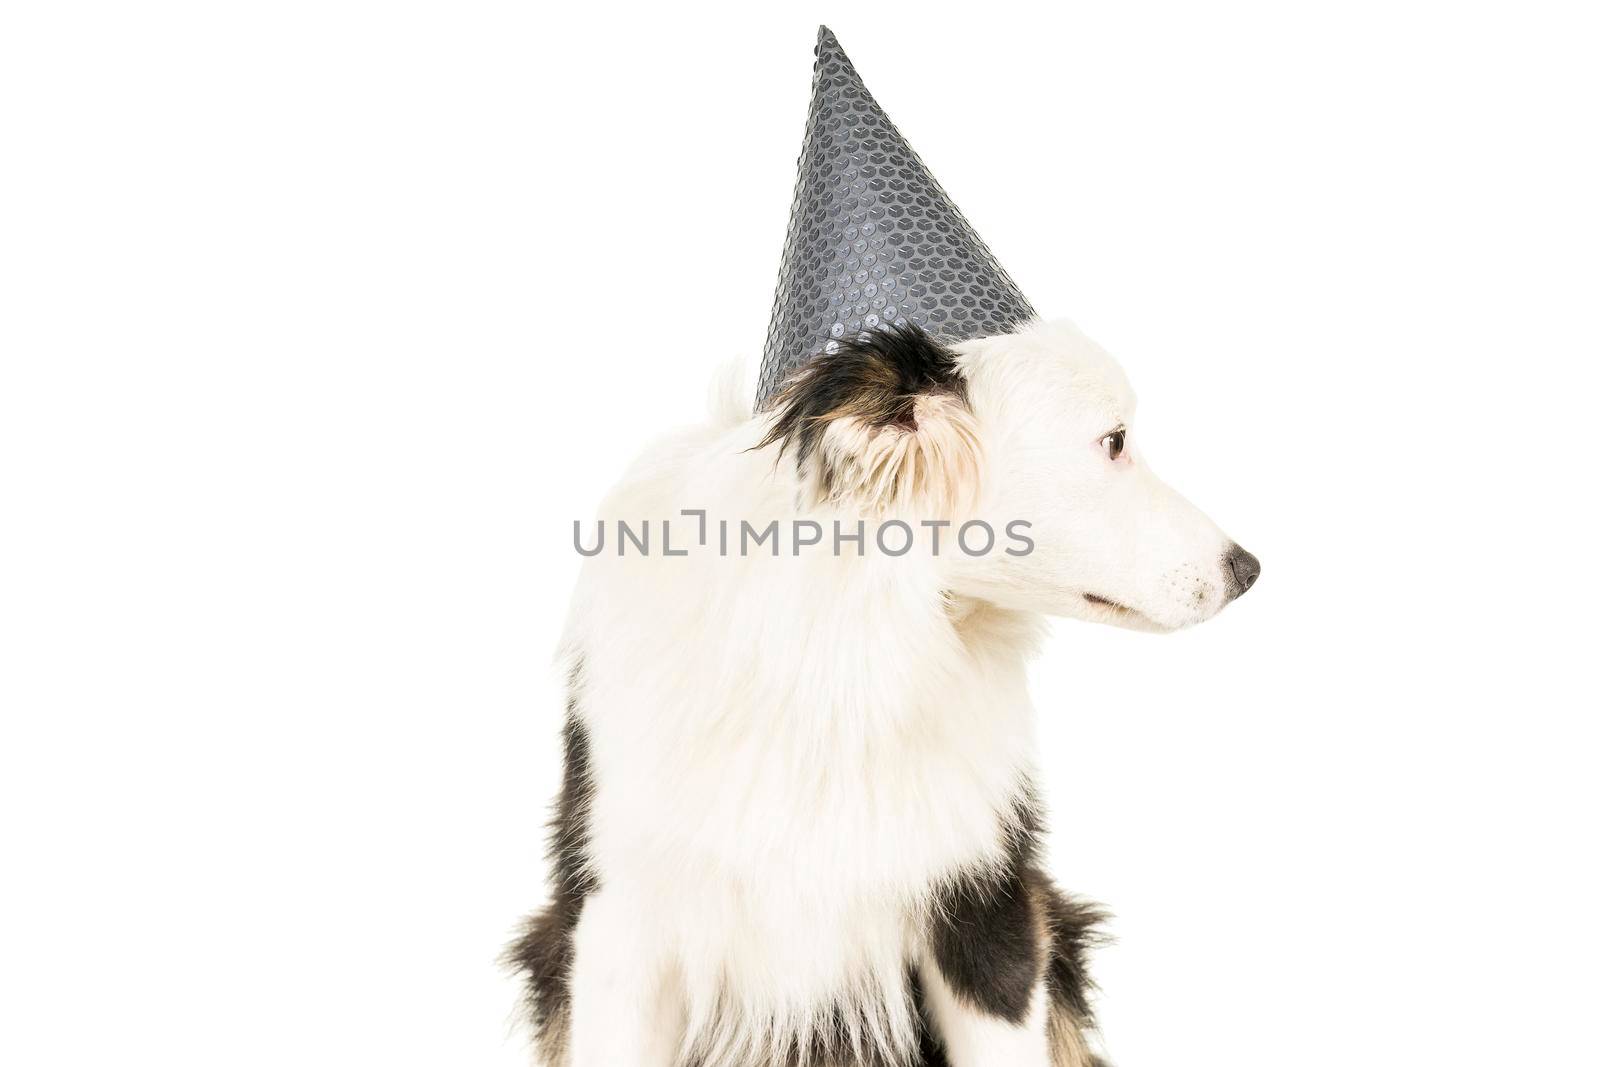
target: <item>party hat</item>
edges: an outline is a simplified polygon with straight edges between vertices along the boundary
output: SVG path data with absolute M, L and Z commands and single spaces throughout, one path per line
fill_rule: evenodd
M 1037 317 L 1031 305 L 866 89 L 835 36 L 824 26 L 819 29 L 810 105 L 790 220 L 758 384 L 758 408 L 796 371 L 831 342 L 880 326 L 916 324 L 940 340 L 955 341 L 1010 332 Z

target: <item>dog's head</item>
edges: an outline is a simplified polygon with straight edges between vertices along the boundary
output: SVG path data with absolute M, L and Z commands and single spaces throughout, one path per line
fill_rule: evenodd
M 943 558 L 951 592 L 1012 607 L 1148 630 L 1172 630 L 1206 620 L 1251 587 L 1261 571 L 1257 559 L 1233 542 L 1209 518 L 1155 476 L 1138 444 L 1132 391 L 1116 362 L 1070 324 L 1037 325 L 1015 334 L 943 346 L 916 329 L 874 332 L 820 357 L 778 398 L 767 442 L 793 448 L 804 487 L 837 505 L 960 524 L 979 519 L 1001 535 L 994 550 L 970 555 L 947 535 Z
M 1027 555 L 961 560 L 955 575 L 977 594 L 1002 603 L 1135 628 L 1169 630 L 1204 621 L 1251 587 L 1261 571 L 1258 560 L 1227 537 L 1207 516 L 1155 476 L 1140 447 L 1135 425 L 1135 397 L 1122 371 L 1106 353 L 1069 324 L 1047 324 L 1016 334 L 966 343 L 958 350 L 968 398 L 983 444 L 984 511 L 1028 520 L 1035 546 Z

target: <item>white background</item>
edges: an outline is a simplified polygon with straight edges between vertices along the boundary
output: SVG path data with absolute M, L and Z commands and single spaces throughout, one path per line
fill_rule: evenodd
M 10 1064 L 518 1064 L 525 1058 L 495 956 L 519 917 L 543 900 L 540 822 L 555 785 L 558 698 L 549 662 L 575 567 L 569 529 L 651 434 L 697 416 L 715 367 L 760 350 L 788 207 L 817 21 L 829 21 L 880 100 L 1044 314 L 1070 316 L 1121 358 L 1143 396 L 1138 434 L 1163 473 L 1265 562 L 1259 587 L 1212 624 L 1164 639 L 1062 623 L 1035 673 L 1058 877 L 1115 910 L 1117 943 L 1099 954 L 1104 1032 L 1117 1064 L 1596 1064 L 1595 414 L 1599 284 L 1596 27 L 1583 3 L 1067 4 L 1012 18 L 995 5 L 826 4 L 785 15 L 482 4 L 14 4 L 0 18 L 0 688 L 2 1058 Z

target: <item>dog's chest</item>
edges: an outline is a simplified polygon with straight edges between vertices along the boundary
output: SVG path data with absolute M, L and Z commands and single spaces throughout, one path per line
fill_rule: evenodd
M 906 1013 L 908 968 L 922 957 L 930 896 L 941 881 L 963 869 L 1000 858 L 1031 763 L 1031 717 L 1019 671 L 1015 679 L 986 678 L 947 688 L 940 698 L 887 721 L 817 714 L 775 717 L 757 729 L 718 730 L 715 718 L 660 718 L 626 736 L 611 734 L 598 745 L 594 840 L 600 880 L 630 887 L 675 961 L 692 1003 L 715 1005 L 696 1027 L 716 1031 L 720 1020 L 761 1020 L 761 1029 L 801 1040 L 805 1027 L 821 1019 L 838 1018 L 901 1042 L 914 1036 L 914 1021 Z
M 589 735 L 594 789 L 586 811 L 586 847 L 603 894 L 619 894 L 649 943 L 673 963 L 689 1003 L 691 1033 L 754 1032 L 803 1041 L 807 1026 L 824 1019 L 851 1020 L 898 1043 L 915 1037 L 906 985 L 909 968 L 921 960 L 931 896 L 940 883 L 966 868 L 1000 860 L 1033 764 L 1032 718 L 1022 665 L 1026 626 L 996 627 L 979 640 L 970 620 L 956 634 L 942 617 L 917 617 L 914 604 L 893 600 L 850 612 L 817 610 L 809 625 L 767 611 L 758 622 L 779 619 L 783 641 L 766 640 L 711 610 L 651 628 L 608 616 L 585 652 L 584 685 L 574 701 Z M 621 598 L 594 600 L 606 612 Z
M 599 726 L 596 748 L 601 786 L 595 799 L 595 844 L 602 867 L 617 865 L 644 876 L 728 881 L 746 888 L 750 897 L 834 896 L 846 904 L 868 898 L 916 899 L 942 877 L 1000 854 L 1004 833 L 1032 765 L 1031 717 L 1022 671 L 966 671 L 893 713 L 876 716 L 859 704 L 838 709 L 794 702 L 759 718 L 716 714 L 716 708 L 669 708 L 623 732 Z

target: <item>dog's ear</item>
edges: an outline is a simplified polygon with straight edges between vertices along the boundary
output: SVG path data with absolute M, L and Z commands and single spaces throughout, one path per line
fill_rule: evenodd
M 915 326 L 871 330 L 852 340 L 837 341 L 810 362 L 770 403 L 776 417 L 758 448 L 778 443 L 780 457 L 792 451 L 804 488 L 818 502 L 832 502 L 871 513 L 902 511 L 955 515 L 971 505 L 978 475 L 979 445 L 976 425 L 968 406 L 966 386 L 954 353 Z

